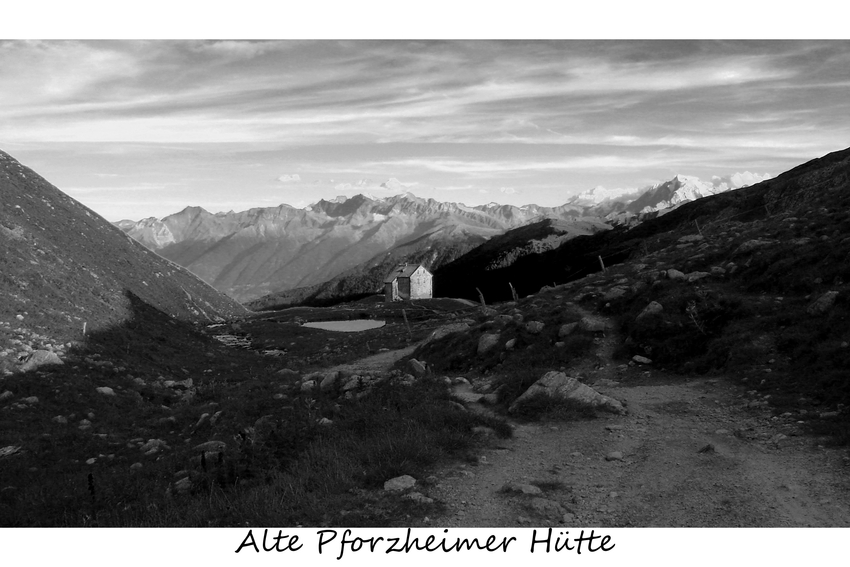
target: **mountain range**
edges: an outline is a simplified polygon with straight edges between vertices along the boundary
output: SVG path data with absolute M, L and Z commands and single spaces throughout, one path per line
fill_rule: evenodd
M 705 183 L 695 177 L 679 175 L 668 181 L 638 190 L 608 190 L 598 187 L 573 197 L 559 207 L 501 205 L 497 203 L 474 206 L 420 198 L 408 192 L 380 200 L 363 194 L 320 201 L 301 210 L 288 205 L 214 214 L 195 206 L 161 219 L 123 220 L 115 223 L 121 230 L 162 256 L 186 268 L 217 289 L 244 303 L 271 294 L 280 298 L 333 297 L 343 294 L 374 292 L 384 274 L 396 261 L 421 262 L 433 271 L 493 237 L 515 228 L 545 219 L 556 221 L 559 229 L 557 241 L 605 230 L 617 224 L 632 223 L 648 214 L 657 213 L 690 201 L 734 188 L 726 183 Z M 384 185 L 395 187 L 391 180 Z

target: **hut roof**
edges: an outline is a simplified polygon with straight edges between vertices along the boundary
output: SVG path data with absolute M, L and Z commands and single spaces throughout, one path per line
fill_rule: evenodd
M 384 283 L 391 283 L 398 278 L 409 278 L 422 264 L 400 264 L 393 269 L 384 279 Z

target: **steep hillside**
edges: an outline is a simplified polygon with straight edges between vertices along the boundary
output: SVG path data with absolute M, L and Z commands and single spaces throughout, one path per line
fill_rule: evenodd
M 774 215 L 791 207 L 813 207 L 822 202 L 827 206 L 836 206 L 832 202 L 841 189 L 847 151 L 842 151 L 808 162 L 777 177 L 746 188 L 724 192 L 693 201 L 685 202 L 663 214 L 649 212 L 642 223 L 634 227 L 619 225 L 612 230 L 570 240 L 553 249 L 523 256 L 508 266 L 497 266 L 481 259 L 481 251 L 474 251 L 445 266 L 435 274 L 435 294 L 477 300 L 479 287 L 488 301 L 508 300 L 511 296 L 508 282 L 512 283 L 521 295 L 537 292 L 542 286 L 571 281 L 601 270 L 600 258 L 606 267 L 647 252 L 651 246 L 648 238 L 688 225 L 695 231 L 704 223 L 758 219 L 780 222 Z M 671 193 L 662 184 L 656 194 L 668 200 Z M 498 254 L 498 246 L 492 244 L 491 258 Z M 835 188 L 828 191 L 818 189 L 824 184 Z
M 441 231 L 435 234 L 430 234 L 397 246 L 376 256 L 367 262 L 348 270 L 328 281 L 317 285 L 270 294 L 246 303 L 247 308 L 254 310 L 278 309 L 290 305 L 309 305 L 316 306 L 329 305 L 373 294 L 383 289 L 383 280 L 393 267 L 401 263 L 421 264 L 433 270 L 460 257 L 485 241 L 484 237 L 463 232 L 447 235 Z
M 11 372 L 32 349 L 62 350 L 65 343 L 84 340 L 85 333 L 102 331 L 125 323 L 133 317 L 131 297 L 181 321 L 211 322 L 243 313 L 244 309 L 233 300 L 219 293 L 184 269 L 158 256 L 128 237 L 108 222 L 59 190 L 6 153 L 0 152 L 0 309 L 0 364 L 5 372 Z
M 376 267 L 374 259 L 386 253 L 403 258 L 402 250 L 428 240 L 438 258 L 451 256 L 459 240 L 487 239 L 511 229 L 546 218 L 573 223 L 585 219 L 585 226 L 626 222 L 710 193 L 729 189 L 726 185 L 715 187 L 692 177 L 679 176 L 669 182 L 624 193 L 597 189 L 574 197 L 560 207 L 542 207 L 533 204 L 519 207 L 494 203 L 472 207 L 457 203 L 444 203 L 407 193 L 381 199 L 360 195 L 320 201 L 302 210 L 287 206 L 212 214 L 199 207 L 188 207 L 179 213 L 160 219 L 149 218 L 137 222 L 125 220 L 115 224 L 128 234 L 165 257 L 187 268 L 218 289 L 242 301 L 296 289 L 292 294 L 276 294 L 276 298 L 340 295 L 331 289 L 369 289 L 377 277 L 361 275 Z M 450 249 L 440 250 L 446 242 Z

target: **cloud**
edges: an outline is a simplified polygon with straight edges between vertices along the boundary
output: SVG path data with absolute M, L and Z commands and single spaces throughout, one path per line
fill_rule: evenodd
M 282 174 L 276 179 L 283 183 L 300 182 L 301 178 L 299 174 Z
M 740 172 L 721 177 L 717 176 L 712 176 L 712 182 L 715 187 L 736 189 L 756 184 L 773 177 L 769 172 L 762 175 L 746 171 L 742 173 Z
M 509 187 L 501 187 L 500 190 L 501 193 L 509 195 L 515 194 L 518 192 L 515 188 Z

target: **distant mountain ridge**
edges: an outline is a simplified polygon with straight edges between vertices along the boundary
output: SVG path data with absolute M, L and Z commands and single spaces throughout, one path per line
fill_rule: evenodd
M 446 259 L 454 254 L 440 254 L 442 248 L 465 249 L 512 229 L 545 219 L 581 225 L 583 232 L 607 229 L 616 224 L 633 221 L 641 215 L 667 209 L 700 197 L 728 190 L 729 184 L 714 185 L 690 176 L 677 176 L 670 181 L 639 190 L 608 190 L 597 188 L 571 198 L 559 207 L 547 207 L 531 204 L 520 207 L 495 203 L 473 206 L 418 197 L 409 192 L 378 199 L 363 194 L 320 201 L 302 209 L 283 204 L 277 207 L 255 208 L 240 212 L 211 213 L 200 207 L 190 207 L 161 219 L 124 220 L 114 223 L 127 234 L 163 256 L 188 269 L 216 288 L 241 301 L 253 300 L 268 294 L 303 288 L 315 288 L 351 271 L 361 274 L 384 264 L 377 260 L 382 254 L 391 254 L 394 260 L 409 260 L 395 252 L 417 242 L 415 253 L 421 256 L 422 250 L 433 250 L 435 258 Z M 405 188 L 391 179 L 383 185 L 390 188 Z

